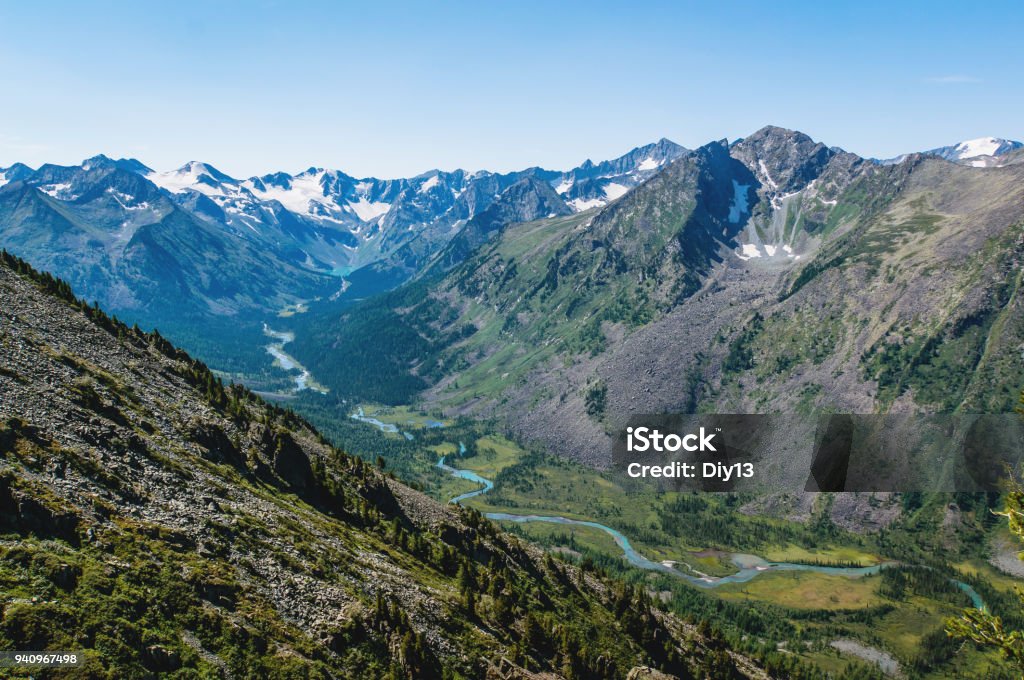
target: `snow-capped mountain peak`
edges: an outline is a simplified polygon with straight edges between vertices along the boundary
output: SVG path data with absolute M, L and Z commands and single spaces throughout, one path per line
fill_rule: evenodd
M 552 183 L 555 190 L 573 210 L 577 212 L 603 206 L 617 199 L 633 188 L 659 172 L 667 164 L 686 153 L 686 149 L 664 138 L 655 143 L 636 148 L 615 159 L 594 164 L 589 158 L 576 168 L 557 177 Z
M 982 137 L 963 141 L 956 144 L 936 148 L 921 152 L 925 155 L 937 156 L 955 163 L 977 167 L 997 167 L 1003 164 L 1001 157 L 1024 146 L 1021 142 L 997 137 Z M 911 154 L 903 154 L 894 158 L 882 160 L 875 160 L 875 162 L 884 165 L 903 163 Z
M 225 195 L 225 190 L 222 185 L 228 184 L 237 189 L 238 181 L 221 172 L 208 164 L 197 161 L 191 161 L 176 170 L 160 173 L 153 170 L 144 175 L 147 179 L 163 189 L 175 194 L 190 190 L 209 195 Z
M 284 173 L 279 173 L 263 178 L 253 178 L 242 184 L 258 199 L 264 201 L 275 200 L 290 211 L 301 214 L 312 213 L 313 204 L 320 204 L 332 208 L 337 208 L 332 198 L 327 196 L 323 184 L 327 170 L 311 168 L 297 176 L 290 176 Z
M 0 186 L 12 182 L 25 179 L 31 176 L 35 171 L 22 163 L 16 163 L 6 168 L 0 168 Z
M 978 156 L 998 156 L 1022 145 L 1020 143 L 993 137 L 983 137 L 961 142 L 954 147 L 958 159 L 963 160 L 977 157 Z

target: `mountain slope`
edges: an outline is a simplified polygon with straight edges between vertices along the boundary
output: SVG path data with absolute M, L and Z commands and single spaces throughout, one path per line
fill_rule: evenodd
M 388 290 L 422 273 L 429 263 L 441 260 L 445 269 L 463 260 L 470 250 L 482 242 L 481 230 L 489 234 L 505 225 L 600 207 L 615 200 L 661 171 L 664 166 L 685 153 L 686 149 L 666 139 L 639 147 L 615 159 L 594 164 L 590 159 L 571 171 L 559 173 L 537 168 L 506 174 L 455 172 L 464 181 L 455 188 L 448 185 L 449 173 L 431 172 L 416 191 L 421 195 L 428 187 L 430 193 L 454 194 L 454 199 L 439 219 L 416 205 L 394 204 L 381 219 L 379 225 L 384 235 L 373 255 L 376 259 L 346 276 L 346 289 L 339 297 L 357 299 Z M 414 230 L 408 225 L 422 225 Z
M 532 178 L 527 178 L 509 187 L 490 207 L 469 220 L 445 246 L 436 258 L 431 261 L 425 272 L 447 271 L 464 261 L 480 246 L 498 235 L 501 229 L 508 225 L 567 215 L 572 212 L 548 184 Z
M 0 629 L 0 643 L 9 649 L 84 649 L 84 674 L 135 677 L 176 672 L 207 677 L 492 677 L 541 677 L 621 677 L 636 664 L 654 665 L 684 678 L 712 666 L 724 677 L 765 677 L 747 659 L 710 646 L 693 628 L 653 608 L 648 596 L 555 561 L 503 534 L 475 514 L 436 503 L 333 448 L 297 416 L 264 403 L 242 388 L 222 386 L 203 366 L 158 336 L 127 328 L 73 298 L 67 285 L 4 253 L 0 254 L 0 354 L 0 456 L 0 576 L 7 594 Z

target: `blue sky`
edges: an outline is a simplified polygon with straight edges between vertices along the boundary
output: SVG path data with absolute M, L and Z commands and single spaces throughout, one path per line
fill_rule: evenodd
M 614 156 L 664 136 L 691 148 L 724 136 L 734 140 L 769 123 L 799 129 L 822 141 L 865 155 L 885 157 L 985 135 L 1024 139 L 1024 60 L 1016 40 L 1024 30 L 1024 2 L 913 2 L 773 3 L 483 2 L 470 3 L 410 2 L 0 3 L 0 165 L 77 162 L 96 153 L 136 157 L 161 171 L 202 159 L 237 177 L 323 165 L 361 176 L 408 176 L 434 167 L 504 170 L 536 165 L 559 169 Z

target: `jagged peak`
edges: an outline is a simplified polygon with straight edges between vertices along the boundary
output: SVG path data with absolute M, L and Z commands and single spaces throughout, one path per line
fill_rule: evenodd
M 730 144 L 727 138 L 723 138 L 719 140 L 713 140 L 695 149 L 695 152 L 707 154 L 714 154 L 723 151 L 727 153 L 730 148 Z
M 815 141 L 808 135 L 798 130 L 770 124 L 757 130 L 745 139 L 749 141 L 770 137 L 777 137 L 805 139 L 809 141 Z
M 100 153 L 84 160 L 82 163 L 82 167 L 87 170 L 90 166 L 94 166 L 112 164 L 114 161 L 104 154 Z
M 15 162 L 9 167 L 0 169 L 0 172 L 3 172 L 9 182 L 16 178 L 21 179 L 35 172 L 35 169 L 21 162 Z
M 197 176 L 206 175 L 220 182 L 236 182 L 236 180 L 228 175 L 220 171 L 210 164 L 202 161 L 189 161 L 175 171 L 174 172 L 178 174 L 188 174 Z
M 132 158 L 122 158 L 115 160 L 104 154 L 98 154 L 84 160 L 81 165 L 82 170 L 87 171 L 98 169 L 117 168 L 143 175 L 147 175 L 153 170 L 136 159 Z

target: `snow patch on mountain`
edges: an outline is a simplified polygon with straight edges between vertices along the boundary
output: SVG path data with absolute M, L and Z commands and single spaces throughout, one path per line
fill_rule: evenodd
M 608 200 L 611 201 L 618 199 L 629 191 L 629 187 L 624 186 L 621 184 L 611 182 L 606 185 L 603 188 L 604 193 Z
M 123 210 L 134 211 L 143 210 L 149 208 L 149 203 L 144 201 L 140 202 L 136 205 L 131 205 L 136 199 L 132 196 L 116 190 L 112 186 L 105 191 L 120 205 Z
M 60 200 L 74 200 L 76 197 L 70 194 L 71 183 L 55 183 L 48 185 L 39 187 L 40 191 Z
M 290 211 L 302 214 L 309 213 L 312 203 L 318 203 L 333 208 L 337 207 L 333 200 L 325 195 L 322 183 L 325 171 L 319 171 L 315 173 L 305 173 L 297 176 L 286 182 L 286 186 L 265 185 L 262 190 L 251 182 L 247 182 L 247 187 L 252 194 L 262 200 L 275 200 Z
M 759 158 L 758 165 L 760 170 L 767 182 L 773 190 L 777 190 L 778 186 L 771 176 L 763 160 Z
M 745 261 L 754 258 L 760 258 L 762 255 L 757 245 L 749 243 L 742 246 L 742 254 L 737 253 L 738 258 Z
M 347 203 L 347 208 L 357 215 L 361 221 L 367 222 L 385 214 L 391 209 L 391 204 L 383 202 L 371 202 L 364 197 L 360 197 L 359 201 Z
M 435 174 L 422 183 L 418 189 L 418 193 L 425 193 L 439 184 L 439 176 Z
M 650 157 L 648 157 L 641 162 L 637 167 L 637 170 L 642 171 L 647 171 L 656 169 L 661 166 L 663 161 L 657 161 Z
M 983 155 L 990 156 L 995 156 L 1005 141 L 991 137 L 977 138 L 979 139 L 968 140 L 956 145 L 957 158 L 961 160 L 972 158 Z
M 566 202 L 575 212 L 581 212 L 593 208 L 600 207 L 606 205 L 606 201 L 600 198 L 588 199 L 579 198 Z

